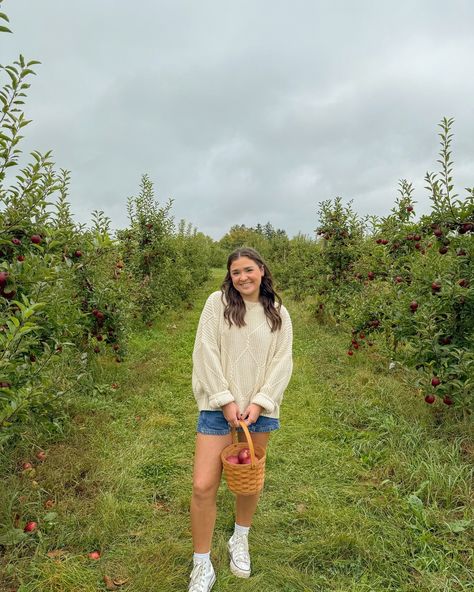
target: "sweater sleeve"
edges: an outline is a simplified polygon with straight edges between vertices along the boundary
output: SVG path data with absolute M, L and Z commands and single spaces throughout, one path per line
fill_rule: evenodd
M 272 413 L 276 404 L 280 404 L 285 390 L 291 377 L 293 365 L 292 356 L 292 343 L 293 337 L 291 320 L 288 312 L 285 307 L 281 307 L 282 325 L 278 335 L 276 347 L 274 355 L 265 373 L 264 382 L 259 391 L 252 399 L 251 402 L 259 405 L 265 409 L 268 413 Z
M 203 309 L 197 329 L 193 354 L 193 374 L 199 385 L 193 385 L 196 399 L 203 392 L 208 398 L 210 408 L 217 409 L 228 403 L 234 401 L 234 397 L 230 391 L 228 383 L 223 373 L 220 357 L 219 332 L 219 320 L 222 313 L 222 303 L 220 297 L 220 292 L 215 292 L 209 296 Z

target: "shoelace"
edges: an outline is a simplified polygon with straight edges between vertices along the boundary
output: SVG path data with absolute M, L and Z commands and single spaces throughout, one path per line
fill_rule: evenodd
M 248 548 L 248 540 L 246 536 L 234 536 L 233 540 L 234 544 L 232 545 L 233 549 L 232 554 L 234 563 L 241 562 L 246 565 L 250 565 L 250 560 Z
M 190 576 L 191 584 L 189 588 L 188 592 L 207 592 L 206 581 L 206 567 L 207 567 L 205 562 L 197 562 L 194 566 Z

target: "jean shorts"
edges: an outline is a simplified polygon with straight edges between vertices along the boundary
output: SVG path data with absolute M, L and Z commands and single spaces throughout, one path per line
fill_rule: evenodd
M 226 435 L 230 433 L 231 429 L 227 421 L 224 416 L 222 411 L 218 410 L 214 411 L 200 411 L 196 432 L 209 435 Z M 279 419 L 267 417 L 260 415 L 256 422 L 248 426 L 249 432 L 268 432 L 276 430 L 280 427 Z M 243 432 L 242 428 L 238 428 L 238 431 Z

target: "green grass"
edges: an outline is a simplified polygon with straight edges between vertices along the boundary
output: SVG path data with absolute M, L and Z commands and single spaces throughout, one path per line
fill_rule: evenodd
M 233 497 L 222 483 L 218 499 L 218 515 L 212 555 L 217 574 L 216 592 L 253 591 L 427 592 L 473 590 L 474 575 L 472 549 L 472 462 L 474 449 L 468 425 L 442 420 L 404 381 L 400 370 L 391 373 L 376 352 L 347 357 L 345 337 L 334 328 L 320 327 L 304 306 L 285 299 L 295 326 L 295 370 L 282 407 L 282 429 L 271 437 L 266 483 L 250 536 L 254 572 L 249 580 L 237 580 L 228 569 L 226 542 L 233 525 Z M 196 327 L 205 296 L 218 285 L 222 272 L 218 272 L 197 294 L 194 307 L 168 313 L 153 328 L 133 336 L 128 360 L 121 365 L 105 360 L 100 380 L 105 386 L 118 381 L 120 389 L 105 388 L 95 399 L 78 398 L 72 405 L 73 420 L 66 439 L 47 446 L 48 460 L 37 467 L 34 480 L 18 473 L 17 465 L 40 445 L 30 434 L 12 460 L 1 459 L 6 475 L 0 487 L 0 521 L 8 524 L 37 518 L 41 529 L 17 545 L 4 548 L 0 558 L 0 589 L 24 592 L 83 592 L 104 589 L 103 575 L 128 580 L 118 589 L 141 592 L 186 590 L 192 554 L 189 512 L 194 435 L 197 412 L 191 389 L 191 355 Z M 50 498 L 55 500 L 51 522 L 45 521 L 44 501 Z M 91 561 L 86 554 L 97 548 L 103 554 L 99 561 Z

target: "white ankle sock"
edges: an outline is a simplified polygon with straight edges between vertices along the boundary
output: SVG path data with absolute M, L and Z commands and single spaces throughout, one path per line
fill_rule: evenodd
M 193 560 L 194 564 L 198 563 L 199 562 L 205 562 L 210 561 L 210 552 L 206 553 L 194 553 L 193 556 Z
M 235 523 L 234 532 L 234 534 L 239 535 L 244 535 L 248 536 L 248 532 L 249 534 L 250 527 L 242 526 Z

